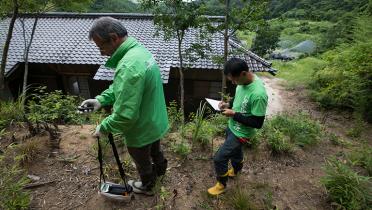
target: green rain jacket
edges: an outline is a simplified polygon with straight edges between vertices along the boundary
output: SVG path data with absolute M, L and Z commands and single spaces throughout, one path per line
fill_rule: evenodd
M 114 79 L 112 84 L 96 98 L 102 106 L 113 105 L 113 113 L 104 119 L 100 125 L 100 131 L 108 133 L 121 133 L 125 138 L 125 142 L 128 147 L 142 147 L 161 139 L 166 133 L 168 129 L 168 119 L 160 70 L 152 54 L 142 45 L 132 37 L 128 37 L 119 47 L 108 60 L 104 66 L 115 69 Z

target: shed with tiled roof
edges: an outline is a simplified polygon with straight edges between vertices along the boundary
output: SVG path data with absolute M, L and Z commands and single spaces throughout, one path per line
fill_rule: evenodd
M 153 22 L 153 16 L 146 14 L 102 14 L 50 13 L 40 15 L 29 55 L 30 71 L 29 83 L 36 83 L 46 85 L 51 89 L 61 89 L 68 93 L 79 94 L 85 97 L 93 97 L 106 87 L 112 79 L 114 70 L 105 68 L 103 65 L 108 57 L 101 56 L 98 49 L 93 42 L 88 39 L 88 32 L 94 20 L 102 16 L 111 16 L 120 20 L 127 29 L 129 36 L 133 36 L 143 44 L 153 54 L 161 69 L 161 73 L 166 92 L 169 100 L 177 96 L 178 74 L 176 70 L 179 65 L 176 39 L 164 41 L 163 36 L 155 36 L 156 29 Z M 185 74 L 186 96 L 199 92 L 200 97 L 216 97 L 220 89 L 221 73 L 221 66 L 210 58 L 223 54 L 223 36 L 220 32 L 210 35 L 211 40 L 210 44 L 211 50 L 207 52 L 207 58 L 190 61 L 184 60 L 187 67 Z M 21 15 L 16 22 L 9 50 L 6 68 L 6 79 L 14 92 L 19 90 L 23 65 L 24 43 L 22 25 L 20 19 L 24 20 L 27 40 L 30 34 L 35 17 L 31 15 Z M 255 71 L 275 73 L 275 69 L 271 68 L 271 64 L 248 50 L 244 49 L 237 40 L 230 40 L 230 49 L 240 49 L 239 57 L 245 58 L 250 68 Z M 0 22 L 0 54 L 1 56 L 7 32 L 10 19 L 5 19 Z M 186 35 L 184 43 L 186 48 L 196 41 L 198 30 L 192 29 Z M 208 87 L 209 91 L 195 91 L 198 87 L 204 89 Z

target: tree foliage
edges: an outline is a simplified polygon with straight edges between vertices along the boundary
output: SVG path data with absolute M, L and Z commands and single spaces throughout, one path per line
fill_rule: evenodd
M 253 44 L 251 50 L 257 54 L 261 56 L 263 56 L 270 53 L 278 47 L 278 44 L 280 36 L 280 32 L 281 32 L 280 28 L 270 26 L 269 24 L 266 24 L 262 26 L 257 30 L 256 36 L 253 41 Z
M 331 51 L 326 52 L 322 57 L 329 63 L 321 70 L 316 72 L 314 81 L 311 87 L 314 89 L 313 95 L 315 99 L 325 106 L 350 108 L 363 115 L 368 121 L 372 121 L 372 110 L 370 106 L 372 103 L 372 56 L 371 52 L 372 46 L 372 38 L 370 35 L 372 32 L 372 26 L 369 24 L 370 16 L 366 16 L 358 19 L 353 34 L 353 42 L 348 44 L 344 44 Z

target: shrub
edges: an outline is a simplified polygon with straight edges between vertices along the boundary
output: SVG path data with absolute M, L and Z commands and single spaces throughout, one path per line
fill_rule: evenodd
M 44 88 L 37 89 L 37 94 L 33 94 L 32 98 L 29 102 L 27 107 L 28 111 L 27 118 L 33 123 L 68 124 L 82 124 L 82 116 L 77 113 L 76 109 L 79 104 L 79 100 L 74 96 L 66 95 L 62 95 L 62 91 L 58 90 L 48 93 L 44 92 L 46 87 L 42 87 Z
M 363 17 L 358 19 L 357 24 L 353 33 L 353 43 L 341 45 L 340 46 L 331 51 L 324 53 L 322 58 L 328 63 L 325 67 L 315 73 L 315 78 L 311 84 L 312 94 L 313 98 L 323 106 L 328 107 L 347 108 L 351 109 L 360 114 L 368 121 L 372 122 L 372 110 L 370 104 L 372 104 L 372 95 L 370 94 L 372 91 L 372 57 L 370 51 L 372 47 L 372 39 L 370 35 L 372 28 L 371 24 L 368 24 L 370 17 Z
M 328 160 L 324 169 L 326 174 L 325 176 L 321 178 L 321 182 L 325 187 L 329 195 L 331 200 L 346 209 L 351 209 L 355 210 L 368 209 L 368 206 L 371 206 L 372 202 L 372 185 L 371 181 L 369 177 L 361 176 L 356 173 L 349 167 L 345 164 L 335 158 L 332 158 Z

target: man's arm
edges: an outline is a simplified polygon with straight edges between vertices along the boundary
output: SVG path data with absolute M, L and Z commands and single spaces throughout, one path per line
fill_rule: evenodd
M 259 129 L 260 128 L 262 128 L 264 122 L 265 116 L 245 116 L 242 114 L 238 112 L 235 112 L 234 117 L 233 115 L 233 120 L 238 122 L 246 126 L 247 126 Z
M 104 91 L 99 95 L 95 97 L 100 103 L 102 106 L 106 106 L 111 105 L 114 103 L 115 99 L 113 91 L 113 85 L 111 84 L 108 89 L 107 89 Z
M 122 69 L 115 78 L 115 82 L 117 87 L 114 90 L 117 96 L 113 105 L 113 113 L 103 120 L 101 124 L 101 131 L 105 132 L 120 133 L 126 133 L 135 124 L 139 117 L 139 111 L 144 90 L 144 75 L 139 74 L 135 67 L 124 67 L 126 70 Z

